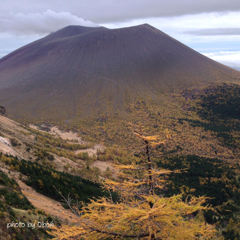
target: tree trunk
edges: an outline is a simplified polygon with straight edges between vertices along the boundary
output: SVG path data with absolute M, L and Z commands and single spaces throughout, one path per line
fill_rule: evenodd
M 153 186 L 152 169 L 152 164 L 150 156 L 150 152 L 149 143 L 148 141 L 145 141 L 146 145 L 146 149 L 147 161 L 148 177 L 149 192 L 151 196 L 152 194 L 153 196 L 154 191 Z

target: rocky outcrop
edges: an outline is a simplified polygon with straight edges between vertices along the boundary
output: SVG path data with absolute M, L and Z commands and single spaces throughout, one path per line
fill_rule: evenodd
M 2 106 L 0 106 L 0 115 L 6 115 L 6 108 Z

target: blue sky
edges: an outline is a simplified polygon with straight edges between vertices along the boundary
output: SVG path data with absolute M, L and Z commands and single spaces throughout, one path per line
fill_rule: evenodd
M 20 1 L 14 0 L 2 0 L 0 12 L 0 57 L 1 57 L 22 46 L 44 36 L 65 26 L 73 24 L 78 25 L 93 26 L 102 25 L 111 28 L 115 28 L 136 25 L 144 23 L 148 23 L 161 30 L 180 41 L 205 55 L 213 59 L 235 68 L 240 69 L 240 0 L 203 0 L 199 1 L 187 0 L 130 0 L 81 0 L 77 1 L 73 0 L 44 0 L 40 1 L 24 0 Z

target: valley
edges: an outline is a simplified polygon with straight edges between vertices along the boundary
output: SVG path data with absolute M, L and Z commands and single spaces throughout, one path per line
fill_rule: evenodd
M 68 26 L 27 45 L 0 59 L 0 236 L 4 236 L 3 240 L 19 239 L 23 240 L 42 239 L 54 239 L 58 240 L 79 239 L 93 240 L 104 239 L 180 239 L 216 239 L 233 240 L 240 238 L 240 161 L 240 73 L 205 57 L 150 25 L 145 25 L 116 29 L 101 27 Z M 10 221 L 27 223 L 36 221 L 54 223 L 54 228 L 33 229 L 5 228 Z
M 224 89 L 232 94 L 220 91 L 221 85 L 214 90 L 210 88 L 196 93 L 192 90 L 184 92 L 180 95 L 174 95 L 168 105 L 168 109 L 159 108 L 155 105 L 148 106 L 145 102 L 140 102 L 129 107 L 130 111 L 128 122 L 122 120 L 117 122 L 113 117 L 90 126 L 83 122 L 81 126 L 72 126 L 71 130 L 64 125 L 59 127 L 46 123 L 32 124 L 28 125 L 20 124 L 4 116 L 0 116 L 1 142 L 1 171 L 11 179 L 15 180 L 24 195 L 33 206 L 63 223 L 74 224 L 78 223 L 78 217 L 69 210 L 62 207 L 63 196 L 67 198 L 69 193 L 69 198 L 76 201 L 76 193 L 82 195 L 81 190 L 68 190 L 61 196 L 54 186 L 60 187 L 57 179 L 64 173 L 61 178 L 66 176 L 66 180 L 80 176 L 100 185 L 104 179 L 118 179 L 119 170 L 114 164 L 125 164 L 140 163 L 144 157 L 141 142 L 132 134 L 136 130 L 148 135 L 156 134 L 167 143 L 151 152 L 154 165 L 168 169 L 189 169 L 181 177 L 174 174 L 169 177 L 166 194 L 170 196 L 174 193 L 179 193 L 179 188 L 185 195 L 192 194 L 197 196 L 205 194 L 213 199 L 209 203 L 218 209 L 216 214 L 205 213 L 208 221 L 214 223 L 213 217 L 223 214 L 226 218 L 236 222 L 238 217 L 236 210 L 239 191 L 238 175 L 240 174 L 239 161 L 239 108 L 239 85 L 225 85 Z M 223 108 L 226 103 L 226 108 L 233 107 L 228 116 Z M 48 175 L 48 171 L 53 172 L 49 176 L 53 185 L 49 185 Z M 222 94 L 229 97 L 223 101 Z M 173 105 L 175 100 L 182 105 Z M 171 111 L 171 103 L 173 107 L 174 115 Z M 229 230 L 223 230 L 227 236 Z M 226 216 L 224 211 L 231 211 Z M 211 104 L 213 98 L 216 105 Z M 221 108 L 216 107 L 219 102 Z M 224 111 L 224 116 L 220 111 Z

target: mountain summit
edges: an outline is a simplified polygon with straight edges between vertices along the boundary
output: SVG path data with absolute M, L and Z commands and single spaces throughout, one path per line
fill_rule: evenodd
M 200 54 L 148 24 L 117 29 L 110 29 L 103 27 L 68 26 L 41 39 L 25 46 L 0 59 L 0 103 L 6 107 L 10 116 L 17 118 L 66 119 L 77 116 L 82 117 L 111 109 L 115 111 L 122 109 L 128 102 L 141 96 L 152 99 L 160 94 L 186 88 L 202 86 L 220 81 L 223 82 L 231 80 L 234 71 Z

